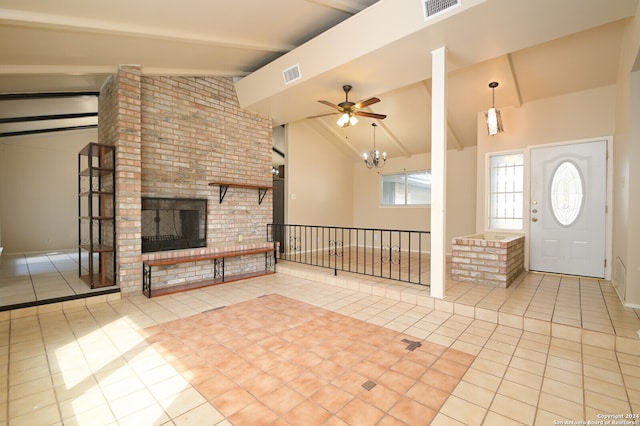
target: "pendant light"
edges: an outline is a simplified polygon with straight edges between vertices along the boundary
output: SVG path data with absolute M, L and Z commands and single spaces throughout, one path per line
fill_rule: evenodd
M 386 160 L 386 152 L 382 152 L 382 159 L 380 156 L 380 152 L 376 149 L 375 138 L 375 130 L 377 126 L 376 122 L 372 124 L 374 130 L 373 143 L 373 149 L 368 153 L 364 153 L 364 162 L 367 168 L 371 169 L 372 168 L 381 168 L 385 166 Z
M 495 89 L 500 84 L 497 82 L 492 82 L 488 84 L 492 91 L 492 107 L 485 114 L 487 122 L 488 134 L 493 135 L 500 133 L 504 131 L 502 123 L 500 111 L 495 108 Z

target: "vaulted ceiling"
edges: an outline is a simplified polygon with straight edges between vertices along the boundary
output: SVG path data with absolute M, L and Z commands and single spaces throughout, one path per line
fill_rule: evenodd
M 625 18 L 635 15 L 639 0 L 540 0 L 536 1 L 496 0 L 459 0 L 459 5 L 425 20 L 422 0 L 245 0 L 241 2 L 186 0 L 180 2 L 161 0 L 90 2 L 83 0 L 3 0 L 0 10 L 0 133 L 16 129 L 15 117 L 38 117 L 68 111 L 59 104 L 49 111 L 44 107 L 19 106 L 3 94 L 99 91 L 104 80 L 122 64 L 140 64 L 145 75 L 234 76 L 241 106 L 273 117 L 274 126 L 301 120 L 352 154 L 355 162 L 371 145 L 373 120 L 364 118 L 355 126 L 344 131 L 335 125 L 336 116 L 312 119 L 305 117 L 332 111 L 318 99 L 338 103 L 344 100 L 343 84 L 353 85 L 349 100 L 356 101 L 374 96 L 382 100 L 366 110 L 388 115 L 377 127 L 377 145 L 391 156 L 408 156 L 429 150 L 431 86 L 430 51 L 445 45 L 448 51 L 448 118 L 450 146 L 458 149 L 475 145 L 478 113 L 491 105 L 490 81 L 501 82 L 494 95 L 497 108 L 514 108 L 539 99 L 615 84 Z M 300 66 L 301 79 L 286 85 L 281 72 L 292 65 Z M 86 105 L 73 113 L 85 112 Z

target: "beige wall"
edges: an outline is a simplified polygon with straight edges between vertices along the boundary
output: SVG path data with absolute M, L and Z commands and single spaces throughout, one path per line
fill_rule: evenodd
M 613 178 L 614 186 L 613 203 L 614 207 L 613 234 L 613 272 L 612 281 L 617 287 L 618 293 L 625 303 L 636 308 L 640 307 L 640 237 L 640 168 L 640 124 L 638 120 L 640 113 L 640 24 L 637 19 L 628 21 L 621 50 L 617 87 L 616 110 L 616 125 Z M 640 4 L 635 15 L 640 17 Z
M 561 143 L 583 140 L 590 140 L 612 136 L 615 131 L 615 108 L 616 86 L 608 86 L 527 103 L 519 108 L 502 109 L 502 115 L 505 132 L 494 136 L 489 136 L 486 131 L 486 125 L 483 112 L 478 114 L 477 203 L 476 229 L 478 233 L 486 231 L 486 179 L 485 172 L 488 153 L 496 152 L 523 151 L 525 155 L 525 208 L 524 212 L 525 228 L 522 232 L 527 236 L 525 243 L 525 268 L 529 268 L 528 209 L 529 196 L 528 187 L 529 181 L 528 174 L 529 148 L 538 145 Z M 606 270 L 607 278 L 611 275 L 611 258 Z M 611 234 L 611 217 L 609 217 L 607 234 Z M 614 139 L 610 151 L 616 149 L 616 140 Z
M 367 169 L 354 153 L 339 146 L 328 137 L 323 136 L 304 120 L 287 125 L 286 223 L 337 226 L 378 228 L 422 231 L 430 229 L 430 209 L 426 207 L 380 207 L 380 183 L 378 171 Z M 475 208 L 476 148 L 460 151 L 450 150 L 448 154 L 447 191 L 447 208 L 448 214 L 447 231 L 448 239 L 473 233 L 475 224 Z M 430 155 L 424 154 L 406 158 L 389 159 L 381 173 L 430 169 Z
M 380 174 L 385 174 L 431 169 L 431 159 L 429 154 L 422 154 L 407 158 L 402 157 L 390 159 L 382 170 L 370 170 L 360 162 L 354 164 L 354 226 L 375 228 L 430 231 L 431 210 L 429 207 L 389 207 L 380 205 Z M 451 252 L 451 238 L 467 235 L 475 232 L 475 207 L 476 151 L 475 147 L 460 151 L 451 149 L 447 153 L 447 230 L 446 234 L 447 244 L 447 253 Z
M 493 152 L 506 152 L 514 150 L 523 150 L 531 146 L 610 136 L 614 134 L 615 110 L 615 85 L 527 103 L 519 108 L 501 109 L 505 132 L 494 136 L 487 135 L 484 113 L 478 113 L 477 179 L 476 232 L 485 232 L 486 208 L 485 173 L 487 154 Z
M 287 125 L 286 132 L 287 147 L 286 158 L 285 223 L 290 224 L 336 226 L 353 227 L 353 176 L 352 157 L 343 149 L 321 135 L 306 121 L 298 121 Z
M 77 248 L 77 237 L 77 187 L 77 152 L 89 142 L 97 140 L 97 131 L 94 129 L 7 138 L 0 143 L 0 225 L 3 231 L 0 243 L 4 248 L 5 253 L 19 253 Z

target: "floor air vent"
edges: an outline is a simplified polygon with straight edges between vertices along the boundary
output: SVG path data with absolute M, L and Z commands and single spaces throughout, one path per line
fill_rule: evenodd
M 283 74 L 285 84 L 288 84 L 300 79 L 301 77 L 301 73 L 300 66 L 297 64 L 285 70 L 284 69 Z
M 423 6 L 425 17 L 425 21 L 435 15 L 445 11 L 449 9 L 460 5 L 460 0 L 423 0 Z

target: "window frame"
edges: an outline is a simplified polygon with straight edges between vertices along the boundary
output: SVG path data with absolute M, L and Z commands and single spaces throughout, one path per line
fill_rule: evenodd
M 525 149 L 516 149 L 518 150 L 500 151 L 495 151 L 486 153 L 485 164 L 485 189 L 484 193 L 485 207 L 484 227 L 486 232 L 518 233 L 525 232 L 528 219 L 528 214 L 527 203 L 529 179 L 528 178 L 528 151 Z M 491 157 L 508 156 L 511 155 L 522 155 L 522 190 L 521 194 L 522 202 L 522 217 L 520 219 L 522 223 L 520 227 L 506 228 L 495 228 L 491 226 L 491 187 L 492 183 L 491 178 Z
M 379 173 L 379 206 L 383 208 L 425 208 L 431 206 L 431 202 L 418 204 L 416 203 L 412 204 L 406 203 L 409 197 L 408 191 L 409 185 L 407 184 L 408 176 L 412 174 L 426 173 L 431 176 L 431 169 L 419 169 L 417 170 L 405 170 L 397 172 Z M 404 180 L 404 204 L 385 204 L 383 199 L 384 197 L 384 178 L 391 176 L 402 176 Z M 427 186 L 431 194 L 431 183 Z

